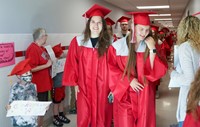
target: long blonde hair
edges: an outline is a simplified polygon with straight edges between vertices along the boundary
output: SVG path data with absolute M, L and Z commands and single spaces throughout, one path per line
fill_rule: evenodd
M 186 18 L 182 19 L 180 23 L 179 24 L 177 31 L 177 44 L 179 45 L 187 41 L 191 44 L 192 47 L 198 51 L 200 51 L 200 19 L 194 16 L 187 16 Z

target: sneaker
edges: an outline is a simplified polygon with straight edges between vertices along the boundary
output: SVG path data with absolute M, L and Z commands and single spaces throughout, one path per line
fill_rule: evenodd
M 77 114 L 77 113 L 76 109 L 70 109 L 69 112 L 69 114 Z
M 67 117 L 63 115 L 59 115 L 59 117 L 60 121 L 67 124 L 71 122 L 70 121 Z
M 53 119 L 53 124 L 58 127 L 62 127 L 63 125 L 63 124 L 58 117 Z

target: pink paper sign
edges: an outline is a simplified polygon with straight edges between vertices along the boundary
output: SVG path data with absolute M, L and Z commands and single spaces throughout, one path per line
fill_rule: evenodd
M 7 43 L 0 43 L 0 67 L 8 66 L 11 65 L 15 64 L 15 57 L 14 53 L 15 55 L 14 48 L 14 42 L 9 42 Z

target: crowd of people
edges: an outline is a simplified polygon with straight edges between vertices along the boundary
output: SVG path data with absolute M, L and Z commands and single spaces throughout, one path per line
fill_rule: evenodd
M 200 21 L 196 16 L 188 16 L 181 21 L 177 30 L 177 34 L 165 27 L 161 28 L 150 22 L 149 14 L 154 12 L 129 12 L 127 14 L 134 18 L 123 16 L 118 19 L 116 23 L 110 18 L 105 16 L 112 11 L 102 6 L 95 4 L 88 10 L 82 16 L 88 19 L 83 34 L 72 38 L 67 54 L 62 50 L 61 43 L 52 48 L 57 59 L 66 58 L 66 60 L 63 72 L 58 73 L 53 79 L 51 76 L 50 70 L 53 63 L 44 46 L 48 37 L 45 29 L 41 28 L 36 29 L 33 33 L 33 41 L 27 49 L 25 59 L 17 64 L 13 69 L 9 76 L 16 75 L 19 80 L 11 88 L 9 103 L 6 107 L 8 111 L 11 103 L 16 100 L 49 101 L 49 91 L 51 91 L 53 106 L 53 124 L 58 127 L 71 122 L 66 116 L 64 110 L 65 90 L 66 86 L 70 86 L 72 99 L 70 113 L 77 113 L 77 127 L 156 127 L 155 99 L 159 97 L 158 87 L 162 78 L 168 71 L 171 79 L 175 78 L 180 87 L 180 91 L 177 112 L 177 119 L 179 123 L 179 127 L 196 127 L 200 126 L 200 111 L 199 107 L 200 103 L 199 69 L 200 49 Z M 15 117 L 11 117 L 13 126 L 28 127 L 43 127 L 43 116 L 30 116 L 30 118 L 25 116 L 19 116 Z M 168 67 L 169 60 L 174 44 L 179 44 L 178 53 L 180 71 L 177 72 L 175 67 Z M 115 34 L 112 27 L 119 22 L 121 30 Z

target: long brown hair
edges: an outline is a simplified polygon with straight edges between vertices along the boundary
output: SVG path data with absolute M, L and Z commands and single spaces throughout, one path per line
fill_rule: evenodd
M 129 49 L 128 60 L 124 71 L 123 78 L 126 74 L 128 77 L 128 79 L 130 79 L 131 71 L 133 70 L 136 77 L 137 77 L 136 64 L 136 60 L 137 62 L 136 58 L 135 43 L 130 43 L 130 42 L 132 38 L 132 31 L 131 29 L 130 33 L 126 39 L 127 44 Z M 144 59 L 145 61 L 148 56 L 149 54 L 149 49 L 147 48 L 146 47 L 144 55 Z M 145 77 L 144 80 L 145 82 Z
M 98 42 L 98 52 L 99 56 L 103 56 L 106 51 L 107 53 L 107 50 L 110 44 L 111 44 L 110 39 L 109 33 L 108 32 L 106 23 L 105 19 L 101 17 L 103 25 L 102 30 L 100 33 L 98 40 L 99 44 Z M 84 31 L 84 37 L 83 42 L 86 42 L 90 39 L 91 35 L 90 26 L 91 18 L 93 17 L 89 18 L 88 23 L 87 21 L 86 27 Z
M 187 109 L 187 113 L 192 113 L 195 119 L 198 119 L 200 116 L 200 115 L 197 111 L 197 108 L 199 104 L 200 100 L 200 68 L 199 68 L 195 75 L 195 77 L 192 83 L 191 82 L 191 86 L 188 94 Z

